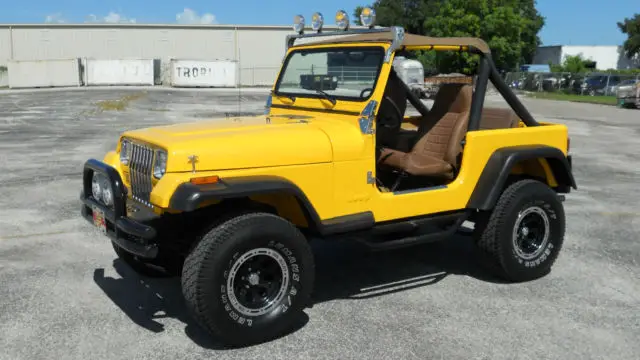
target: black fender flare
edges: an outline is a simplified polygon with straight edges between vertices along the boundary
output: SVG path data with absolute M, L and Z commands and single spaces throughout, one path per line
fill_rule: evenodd
M 312 220 L 316 223 L 320 221 L 317 213 L 312 204 L 299 187 L 285 178 L 274 176 L 252 176 L 248 177 L 236 177 L 225 179 L 221 179 L 217 182 L 212 184 L 202 184 L 198 185 L 190 183 L 183 183 L 179 185 L 169 201 L 169 208 L 180 211 L 187 212 L 197 210 L 202 203 L 211 200 L 223 200 L 240 198 L 244 198 L 253 195 L 275 193 L 286 193 L 295 197 L 300 201 L 300 205 L 307 211 Z
M 495 205 L 501 193 L 509 175 L 512 169 L 518 162 L 531 159 L 542 158 L 546 159 L 558 184 L 556 191 L 568 193 L 570 188 L 577 189 L 576 183 L 572 173 L 571 155 L 567 156 L 559 149 L 554 147 L 543 145 L 525 145 L 501 148 L 495 151 L 488 160 L 486 165 L 467 204 L 467 208 L 471 209 L 486 210 L 492 209 Z
M 224 200 L 244 198 L 252 195 L 282 193 L 294 196 L 297 200 L 308 221 L 310 230 L 321 235 L 325 235 L 341 233 L 357 230 L 371 228 L 375 222 L 371 212 L 348 215 L 329 219 L 321 220 L 315 208 L 301 189 L 295 184 L 287 179 L 276 176 L 249 176 L 245 177 L 235 177 L 221 180 L 213 184 L 204 184 L 198 185 L 190 183 L 184 183 L 178 186 L 169 202 L 169 209 L 185 212 L 197 210 L 205 202 L 211 200 Z

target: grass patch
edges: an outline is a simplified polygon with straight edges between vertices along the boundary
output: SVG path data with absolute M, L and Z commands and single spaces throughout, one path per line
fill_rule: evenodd
M 617 105 L 617 100 L 615 96 L 594 96 L 571 94 L 556 93 L 544 92 L 535 92 L 528 94 L 528 97 L 551 100 L 565 101 L 587 103 L 607 105 Z
M 126 109 L 132 100 L 133 101 L 142 98 L 146 93 L 137 93 L 135 94 L 127 95 L 119 99 L 113 100 L 105 100 L 97 102 L 96 105 L 100 111 L 122 111 Z

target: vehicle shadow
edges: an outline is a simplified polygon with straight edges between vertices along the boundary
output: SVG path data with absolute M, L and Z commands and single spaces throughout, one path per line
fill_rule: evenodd
M 368 250 L 358 243 L 350 241 L 333 242 L 325 240 L 316 240 L 312 242 L 316 264 L 316 278 L 313 300 L 313 305 L 339 299 L 351 299 L 355 300 L 386 295 L 392 293 L 436 284 L 450 275 L 469 276 L 486 282 L 503 282 L 491 275 L 478 264 L 478 259 L 470 240 L 464 236 L 456 236 L 448 241 L 390 251 L 374 252 Z M 139 275 L 123 262 L 116 258 L 112 264 L 120 278 L 105 276 L 105 269 L 95 269 L 93 276 L 94 281 L 115 304 L 136 324 L 152 332 L 159 333 L 164 331 L 164 326 L 159 320 L 166 318 L 176 319 L 186 324 L 185 333 L 190 339 L 203 348 L 220 350 L 226 347 L 212 339 L 188 314 L 182 296 L 179 278 L 150 278 Z M 309 319 L 306 314 L 288 334 L 292 333 L 305 326 Z
M 313 247 L 316 261 L 316 279 L 314 297 L 314 304 L 339 299 L 364 299 L 436 284 L 451 275 L 467 276 L 490 283 L 505 283 L 501 279 L 494 276 L 481 264 L 481 260 L 469 237 L 458 235 L 446 241 L 394 250 L 374 252 L 355 242 L 346 241 L 338 243 L 331 243 L 325 240 L 318 240 L 313 243 Z

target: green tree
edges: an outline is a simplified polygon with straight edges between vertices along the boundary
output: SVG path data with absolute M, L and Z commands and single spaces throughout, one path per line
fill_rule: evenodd
M 581 73 L 587 71 L 587 66 L 588 60 L 585 60 L 581 54 L 576 55 L 567 55 L 564 60 L 562 67 L 564 72 L 575 73 Z
M 632 58 L 637 55 L 640 56 L 640 13 L 634 14 L 634 16 L 630 18 L 625 18 L 622 22 L 618 22 L 617 25 L 621 32 L 627 35 L 627 38 L 623 44 L 623 48 L 627 57 Z
M 376 24 L 383 26 L 403 26 L 408 32 L 416 34 L 424 34 L 423 19 L 434 13 L 433 11 L 442 0 L 376 0 L 372 4 L 366 5 L 373 8 L 376 12 L 377 19 Z M 358 6 L 354 11 L 354 16 L 359 25 L 359 15 L 363 6 Z
M 504 70 L 512 70 L 522 63 L 527 63 L 531 61 L 540 42 L 538 34 L 544 24 L 544 20 L 535 8 L 535 2 L 531 0 L 450 0 L 442 2 L 436 15 L 425 20 L 425 28 L 429 34 L 436 36 L 464 36 L 477 37 L 486 41 L 492 49 L 492 55 L 497 67 Z M 454 55 L 443 53 L 440 57 L 444 59 L 440 63 L 444 70 L 454 70 L 449 67 L 455 66 L 450 60 Z M 465 65 L 463 71 L 468 72 L 474 70 L 476 62 L 471 56 L 465 56 Z
M 480 37 L 491 46 L 494 60 L 500 69 L 509 70 L 515 69 L 519 64 L 531 62 L 541 42 L 538 33 L 544 25 L 544 19 L 536 9 L 534 0 L 376 0 L 372 6 L 376 11 L 379 25 L 386 26 L 400 25 L 411 33 L 442 37 L 459 36 Z M 434 60 L 440 72 L 457 71 L 474 72 L 477 61 L 476 57 L 464 54 L 439 53 Z
M 538 34 L 545 24 L 545 19 L 539 12 L 536 7 L 536 0 L 520 0 L 516 5 L 520 12 L 519 12 L 522 22 L 522 27 L 520 33 L 521 56 L 519 64 L 527 64 L 532 62 L 538 48 L 542 43 L 542 42 Z
M 354 24 L 360 26 L 358 25 L 362 25 L 362 23 L 360 20 L 360 15 L 364 7 L 362 6 L 357 6 L 354 11 L 353 16 L 354 16 L 353 23 Z

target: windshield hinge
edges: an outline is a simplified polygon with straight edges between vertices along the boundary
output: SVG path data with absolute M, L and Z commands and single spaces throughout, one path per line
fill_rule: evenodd
M 368 171 L 367 174 L 367 184 L 375 184 L 375 179 L 372 174 L 372 171 Z

